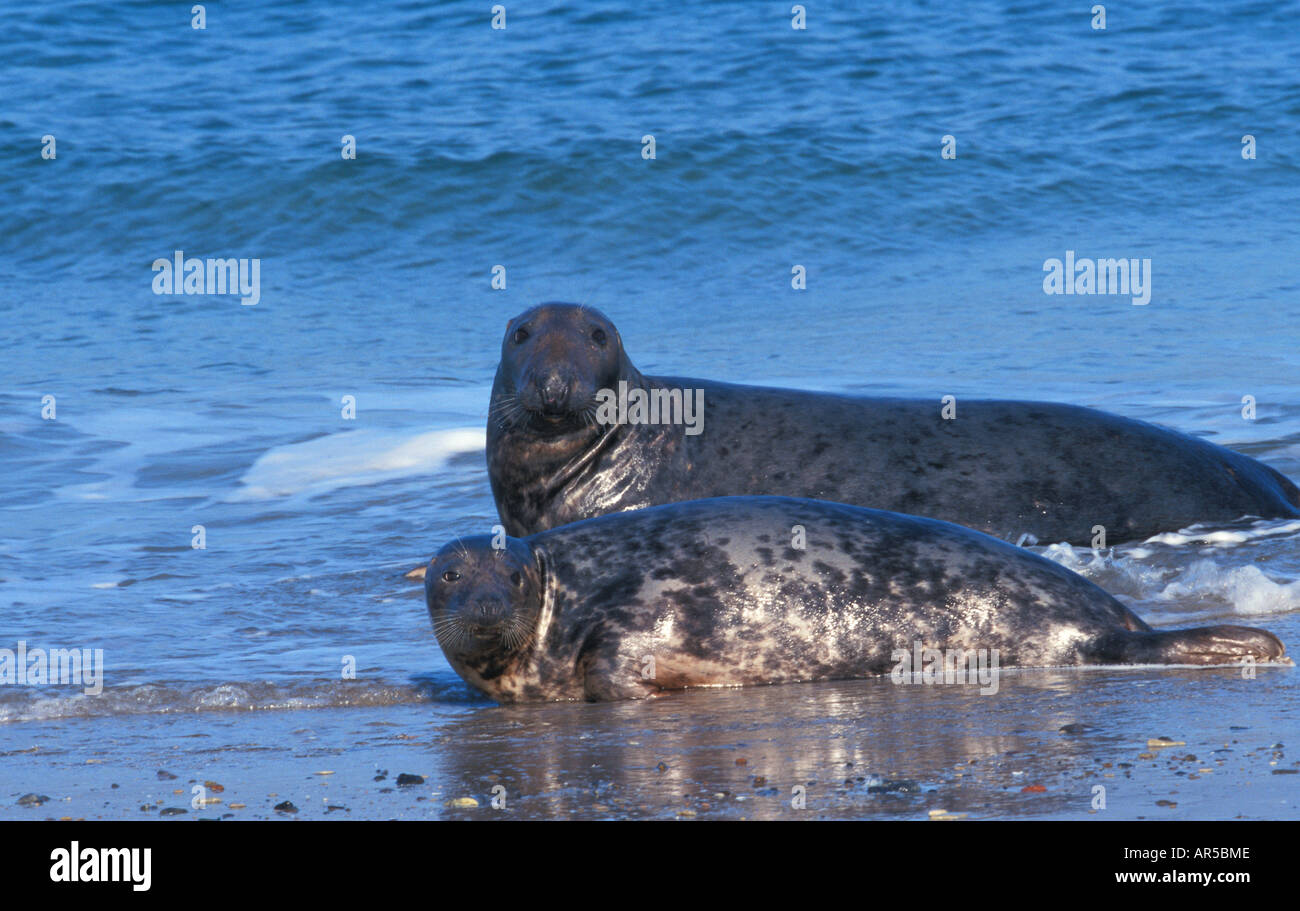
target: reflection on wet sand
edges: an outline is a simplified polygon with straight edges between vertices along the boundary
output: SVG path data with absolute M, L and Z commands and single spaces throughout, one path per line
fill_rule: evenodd
M 941 811 L 977 818 L 1107 813 L 1131 817 L 1154 808 L 1152 800 L 1122 807 L 1123 794 L 1135 794 L 1132 775 L 1153 763 L 1139 759 L 1141 746 L 1169 728 L 1169 701 L 1195 693 L 1209 704 L 1232 705 L 1250 697 L 1264 698 L 1269 676 L 1291 677 L 1285 669 L 1261 668 L 1258 680 L 1244 680 L 1232 669 L 1112 669 L 1003 671 L 999 693 L 981 697 L 978 685 L 898 686 L 887 679 L 674 693 L 649 702 L 492 706 L 448 721 L 428 747 L 448 793 L 473 794 L 486 809 L 495 795 L 512 818 L 705 817 L 775 819 L 822 818 L 927 818 Z M 1174 783 L 1208 761 L 1180 749 L 1161 752 L 1155 764 L 1167 763 Z M 1205 712 L 1195 724 L 1227 724 L 1226 719 Z M 1180 740 L 1194 735 L 1185 722 L 1174 722 Z M 1098 809 L 1098 784 L 1106 804 Z

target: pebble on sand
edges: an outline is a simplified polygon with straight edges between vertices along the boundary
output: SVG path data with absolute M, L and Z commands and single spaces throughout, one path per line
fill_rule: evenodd
M 1146 745 L 1150 749 L 1165 748 L 1179 746 L 1184 746 L 1187 744 L 1182 741 L 1177 741 L 1167 737 L 1149 738 Z
M 290 801 L 285 801 L 274 806 L 274 810 L 285 813 L 298 813 L 298 808 Z
M 968 814 L 964 813 L 951 813 L 944 809 L 935 809 L 929 811 L 929 819 L 936 821 L 953 820 L 957 820 L 967 818 Z
M 401 773 L 397 776 L 396 783 L 399 786 L 409 786 L 423 784 L 426 780 L 424 776 L 410 773 Z
M 450 808 L 465 809 L 478 807 L 479 803 L 475 798 L 469 797 L 462 797 L 449 800 L 445 805 Z
M 18 798 L 17 805 L 22 806 L 40 806 L 50 800 L 49 796 L 29 793 Z

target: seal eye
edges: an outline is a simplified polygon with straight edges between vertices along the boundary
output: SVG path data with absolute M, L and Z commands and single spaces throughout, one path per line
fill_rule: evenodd
M 607 342 L 607 335 L 603 329 L 597 328 L 592 332 L 592 339 L 599 345 L 604 346 Z
M 516 344 L 521 344 L 529 338 L 529 334 L 525 328 L 519 328 L 514 332 L 513 339 Z
M 511 581 L 515 586 L 522 587 L 523 583 L 523 578 L 521 573 L 516 571 L 511 576 Z
M 442 579 L 447 582 L 454 582 L 460 579 L 461 577 L 459 573 L 453 570 L 448 570 L 442 574 Z

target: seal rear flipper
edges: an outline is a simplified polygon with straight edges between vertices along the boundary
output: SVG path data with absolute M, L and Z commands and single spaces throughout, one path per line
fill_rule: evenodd
M 1145 664 L 1233 665 L 1248 661 L 1293 664 L 1285 655 L 1285 646 L 1276 636 L 1262 629 L 1240 626 L 1220 625 L 1178 630 L 1115 631 L 1100 638 L 1083 655 L 1088 660 L 1100 663 Z

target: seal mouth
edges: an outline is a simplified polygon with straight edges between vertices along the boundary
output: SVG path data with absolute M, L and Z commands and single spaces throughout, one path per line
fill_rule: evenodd
M 575 406 L 571 403 L 562 406 L 546 405 L 524 405 L 524 410 L 531 420 L 531 424 L 536 428 L 552 431 L 595 426 L 599 423 L 596 416 L 598 401 L 595 396 L 591 396 L 583 404 Z

